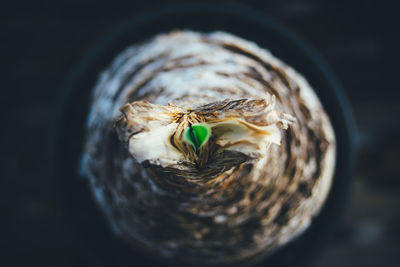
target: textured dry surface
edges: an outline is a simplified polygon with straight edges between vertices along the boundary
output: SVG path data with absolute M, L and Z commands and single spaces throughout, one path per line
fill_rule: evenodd
M 47 179 L 48 162 L 45 153 L 40 153 L 48 144 L 48 130 L 52 125 L 52 118 L 59 90 L 56 90 L 79 60 L 98 39 L 121 23 L 144 10 L 154 7 L 155 3 L 165 3 L 165 0 L 141 1 L 114 0 L 111 13 L 109 1 L 99 1 L 65 0 L 36 3 L 24 0 L 4 3 L 2 28 L 8 35 L 0 44 L 4 52 L 2 68 L 3 77 L 2 106 L 6 111 L 2 137 L 3 162 L 2 211 L 4 215 L 1 221 L 2 262 L 8 266 L 110 266 L 101 258 L 105 254 L 89 252 L 85 236 L 71 227 L 71 222 L 65 219 L 71 216 L 66 210 L 61 211 L 53 196 L 54 188 L 48 186 L 55 178 Z M 241 0 L 239 1 L 275 18 L 301 36 L 322 55 L 341 81 L 350 100 L 363 139 L 357 173 L 356 193 L 350 205 L 351 209 L 339 230 L 327 244 L 327 251 L 318 261 L 316 266 L 372 267 L 383 266 L 398 267 L 400 233 L 400 214 L 398 210 L 400 203 L 400 166 L 396 157 L 400 152 L 399 134 L 400 130 L 398 101 L 400 94 L 398 89 L 397 62 L 393 57 L 398 49 L 397 9 L 395 2 L 339 1 L 302 0 L 280 1 L 257 1 Z M 360 227 L 368 221 L 381 230 L 362 240 L 355 238 L 356 234 L 366 236 L 367 227 Z M 128 266 L 128 262 L 114 256 L 119 248 L 111 247 L 107 255 L 113 255 L 113 266 Z M 76 221 L 82 224 L 90 220 L 86 217 L 76 217 Z M 15 148 L 15 144 L 24 149 L 24 153 Z M 86 188 L 86 183 L 82 180 L 81 187 Z
M 170 258 L 179 263 L 204 265 L 240 263 L 267 254 L 295 237 L 308 227 L 313 216 L 318 213 L 328 193 L 334 168 L 335 142 L 332 128 L 318 100 L 305 79 L 270 54 L 254 44 L 222 32 L 203 34 L 191 32 L 173 32 L 166 35 L 161 35 L 144 44 L 130 47 L 121 53 L 101 76 L 93 92 L 91 109 L 88 121 L 87 140 L 81 170 L 89 179 L 93 193 L 116 233 L 136 245 L 155 254 Z M 228 128 L 215 128 L 211 140 L 196 155 L 180 138 L 183 129 L 192 123 L 201 122 L 212 124 L 228 120 L 232 122 Z M 236 131 L 232 123 L 246 125 L 246 134 L 253 137 L 236 143 L 222 142 L 220 135 L 227 131 Z M 153 144 L 161 141 L 159 147 Z

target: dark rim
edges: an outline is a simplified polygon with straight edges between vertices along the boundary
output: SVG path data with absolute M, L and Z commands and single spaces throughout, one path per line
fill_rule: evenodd
M 103 38 L 92 47 L 68 77 L 61 88 L 53 126 L 50 132 L 50 145 L 49 158 L 51 191 L 55 193 L 54 197 L 60 204 L 60 208 L 75 230 L 82 239 L 81 246 L 86 249 L 91 248 L 89 252 L 101 258 L 104 266 L 122 264 L 130 261 L 137 262 L 155 263 L 134 252 L 111 234 L 105 220 L 91 199 L 87 184 L 77 178 L 76 170 L 84 134 L 83 129 L 88 107 L 88 95 L 100 71 L 106 67 L 117 53 L 134 42 L 142 41 L 156 33 L 178 28 L 186 28 L 205 31 L 222 29 L 254 42 L 270 49 L 273 54 L 295 68 L 307 78 L 318 94 L 334 126 L 338 144 L 337 159 L 334 182 L 328 199 L 322 211 L 313 221 L 312 225 L 305 233 L 264 261 L 259 265 L 272 266 L 299 266 L 313 259 L 334 229 L 345 209 L 349 195 L 353 173 L 355 141 L 354 137 L 356 132 L 351 110 L 341 86 L 323 60 L 307 45 L 295 35 L 272 19 L 250 8 L 236 4 L 212 4 L 192 3 L 166 6 L 146 12 L 123 23 L 114 31 Z M 242 24 L 244 29 L 239 30 Z

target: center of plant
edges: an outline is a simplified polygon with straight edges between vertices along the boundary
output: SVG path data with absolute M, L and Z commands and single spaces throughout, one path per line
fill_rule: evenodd
M 196 152 L 208 141 L 211 135 L 211 130 L 210 126 L 205 123 L 197 123 L 199 124 L 194 124 L 186 128 L 183 133 L 183 137 L 184 141 L 188 143 L 193 147 Z

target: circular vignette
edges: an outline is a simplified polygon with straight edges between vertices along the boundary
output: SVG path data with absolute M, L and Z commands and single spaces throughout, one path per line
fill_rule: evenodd
M 77 249 L 85 250 L 87 256 L 82 258 L 82 264 L 94 264 L 102 266 L 122 266 L 128 263 L 145 264 L 149 266 L 170 266 L 141 254 L 140 249 L 135 251 L 113 235 L 105 219 L 93 201 L 86 181 L 78 177 L 78 170 L 84 135 L 84 130 L 89 104 L 89 95 L 100 72 L 106 68 L 117 54 L 129 45 L 143 41 L 156 34 L 176 29 L 189 29 L 199 31 L 223 30 L 256 43 L 261 47 L 267 48 L 275 56 L 294 68 L 307 79 L 317 94 L 330 118 L 335 131 L 337 142 L 337 156 L 334 180 L 327 200 L 319 215 L 314 218 L 310 227 L 300 236 L 278 250 L 269 257 L 256 263 L 255 266 L 308 266 L 321 250 L 338 223 L 349 199 L 353 173 L 356 129 L 349 103 L 340 84 L 336 79 L 329 68 L 315 51 L 297 36 L 271 18 L 241 4 L 223 4 L 191 3 L 164 6 L 145 12 L 126 21 L 95 44 L 78 63 L 62 85 L 55 112 L 54 121 L 50 130 L 49 159 L 49 184 L 53 197 L 61 211 L 61 216 L 72 228 L 78 239 Z

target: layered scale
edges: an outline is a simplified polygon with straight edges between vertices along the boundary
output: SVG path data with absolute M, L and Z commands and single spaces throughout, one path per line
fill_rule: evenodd
M 329 192 L 335 164 L 335 138 L 331 124 L 312 88 L 300 74 L 255 44 L 224 32 L 200 33 L 188 31 L 177 31 L 166 34 L 161 34 L 142 44 L 129 47 L 119 54 L 108 69 L 103 72 L 93 90 L 87 127 L 86 142 L 82 157 L 81 172 L 88 180 L 97 202 L 117 234 L 135 246 L 183 265 L 231 265 L 250 261 L 269 254 L 304 231 L 321 208 Z M 210 136 L 201 145 L 192 143 L 193 129 L 197 124 L 210 130 Z

